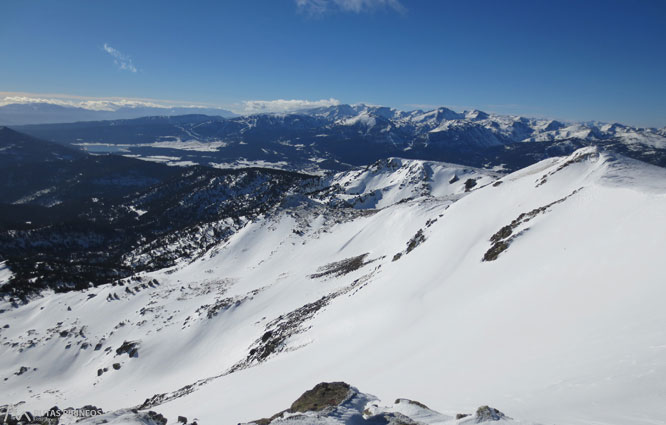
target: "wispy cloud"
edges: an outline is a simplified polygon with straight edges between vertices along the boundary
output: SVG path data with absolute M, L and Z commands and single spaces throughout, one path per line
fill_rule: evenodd
M 122 53 L 116 49 L 105 43 L 102 49 L 113 58 L 115 64 L 122 70 L 126 70 L 136 74 L 137 69 L 134 65 L 132 59 L 128 56 Z
M 299 10 L 312 15 L 321 15 L 329 11 L 340 11 L 358 13 L 382 9 L 391 9 L 400 13 L 405 12 L 406 8 L 401 4 L 399 0 L 295 0 Z
M 240 113 L 251 114 L 271 112 L 284 113 L 298 110 L 339 105 L 340 101 L 331 97 L 330 99 L 314 100 L 316 101 L 295 99 L 257 100 L 242 101 Z

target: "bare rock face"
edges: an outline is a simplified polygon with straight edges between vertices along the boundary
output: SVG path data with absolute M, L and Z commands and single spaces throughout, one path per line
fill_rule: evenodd
M 511 419 L 504 414 L 500 411 L 494 408 L 487 406 L 482 406 L 477 409 L 476 414 L 476 423 L 479 423 L 493 421 L 498 421 L 504 419 Z
M 344 402 L 355 392 L 349 384 L 342 382 L 323 382 L 318 384 L 310 390 L 303 393 L 297 400 L 293 402 L 290 408 L 274 415 L 270 418 L 264 418 L 250 422 L 248 424 L 265 425 L 273 424 L 273 420 L 281 417 L 286 413 L 320 412 L 328 408 L 334 408 Z
M 351 386 L 343 382 L 334 382 L 330 383 L 322 382 L 304 393 L 292 404 L 289 411 L 294 412 L 320 411 L 328 407 L 333 407 L 338 405 L 347 399 L 350 393 Z
M 138 357 L 138 353 L 139 341 L 124 341 L 120 347 L 116 349 L 116 354 L 121 355 L 126 353 L 131 358 Z

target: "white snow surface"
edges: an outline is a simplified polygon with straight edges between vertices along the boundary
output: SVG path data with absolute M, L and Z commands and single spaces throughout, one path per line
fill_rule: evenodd
M 303 391 L 322 381 L 346 381 L 389 405 L 399 396 L 419 401 L 448 417 L 488 404 L 525 423 L 588 425 L 649 425 L 666 423 L 666 274 L 662 261 L 666 246 L 666 170 L 586 148 L 569 157 L 549 159 L 503 177 L 470 169 L 465 172 L 483 180 L 469 192 L 459 190 L 464 178 L 448 186 L 453 171 L 446 165 L 393 160 L 397 174 L 429 166 L 431 193 L 409 200 L 381 171 L 371 169 L 333 177 L 351 192 L 389 188 L 370 210 L 346 220 L 297 209 L 251 222 L 200 259 L 171 269 L 145 274 L 123 286 L 108 285 L 65 294 L 48 293 L 16 309 L 0 301 L 0 399 L 10 404 L 25 401 L 26 410 L 93 404 L 107 411 L 137 406 L 154 394 L 167 393 L 215 376 L 180 397 L 150 408 L 174 421 L 179 414 L 203 424 L 234 424 L 272 415 L 288 407 Z M 295 331 L 264 361 L 233 370 L 266 333 L 269 323 L 338 291 L 315 315 L 287 327 Z M 491 244 L 490 237 L 521 215 L 560 200 L 515 229 L 518 235 L 496 261 L 481 261 Z M 323 265 L 366 254 L 364 265 L 346 274 L 315 276 Z M 115 354 L 124 341 L 138 341 L 138 355 Z M 407 254 L 406 247 L 420 229 L 426 239 Z M 140 423 L 119 414 L 112 423 Z M 216 301 L 223 306 L 208 317 Z M 17 376 L 21 365 L 29 370 Z
M 3 262 L 0 262 L 0 286 L 1 286 L 7 283 L 12 278 L 13 274 L 11 270 L 10 270 L 5 261 L 1 261 Z
M 327 187 L 331 186 L 337 188 L 336 196 L 338 200 L 344 201 L 358 208 L 383 208 L 399 202 L 427 195 L 452 200 L 460 199 L 466 192 L 465 181 L 474 180 L 474 187 L 484 186 L 499 177 L 498 173 L 487 170 L 433 161 L 415 160 L 408 160 L 397 158 L 390 158 L 385 160 L 381 160 L 367 167 L 337 173 L 323 180 L 322 184 Z

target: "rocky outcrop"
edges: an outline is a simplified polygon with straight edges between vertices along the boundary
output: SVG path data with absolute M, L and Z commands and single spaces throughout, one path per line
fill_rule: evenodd
M 338 406 L 348 398 L 352 392 L 351 386 L 343 382 L 336 382 L 328 383 L 324 382 L 316 385 L 313 389 L 304 392 L 291 406 L 289 411 L 294 412 L 320 411 L 328 407 Z
M 362 393 L 357 389 L 344 382 L 322 382 L 302 394 L 297 400 L 292 403 L 291 407 L 268 418 L 259 419 L 242 425 L 338 425 L 422 425 L 428 423 L 435 423 L 468 424 L 503 420 L 509 423 L 513 421 L 497 409 L 487 406 L 482 406 L 478 408 L 475 415 L 467 414 L 458 414 L 455 418 L 441 414 L 429 408 L 425 404 L 409 399 L 399 398 L 390 406 L 382 406 L 377 398 L 371 395 Z
M 487 422 L 492 421 L 497 421 L 505 419 L 511 419 L 504 414 L 500 411 L 494 408 L 487 406 L 482 406 L 477 409 L 475 418 L 477 423 Z

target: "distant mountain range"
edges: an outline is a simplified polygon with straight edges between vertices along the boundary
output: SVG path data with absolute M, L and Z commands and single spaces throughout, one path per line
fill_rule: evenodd
M 96 110 L 73 106 L 67 106 L 44 102 L 42 103 L 37 102 L 33 103 L 16 103 L 0 106 L 0 124 L 9 126 L 16 125 L 49 123 L 62 123 L 83 121 L 127 119 L 149 116 L 169 116 L 189 114 L 205 114 L 215 116 L 232 117 L 236 114 L 223 109 L 195 107 L 166 107 L 144 106 L 125 106 L 108 102 L 104 110 Z
M 131 119 L 20 126 L 13 126 L 16 130 L 47 140 L 96 152 L 112 152 L 175 165 L 199 164 L 222 168 L 235 168 L 251 165 L 311 172 L 346 169 L 390 157 L 444 161 L 482 167 L 502 166 L 507 169 L 514 170 L 551 156 L 569 154 L 578 148 L 594 145 L 658 165 L 666 165 L 666 129 L 638 128 L 620 124 L 578 123 L 491 114 L 476 110 L 459 113 L 444 107 L 428 111 L 401 111 L 386 107 L 362 105 L 338 105 L 283 114 L 261 114 L 226 118 L 201 114 L 174 116 L 159 116 Z

